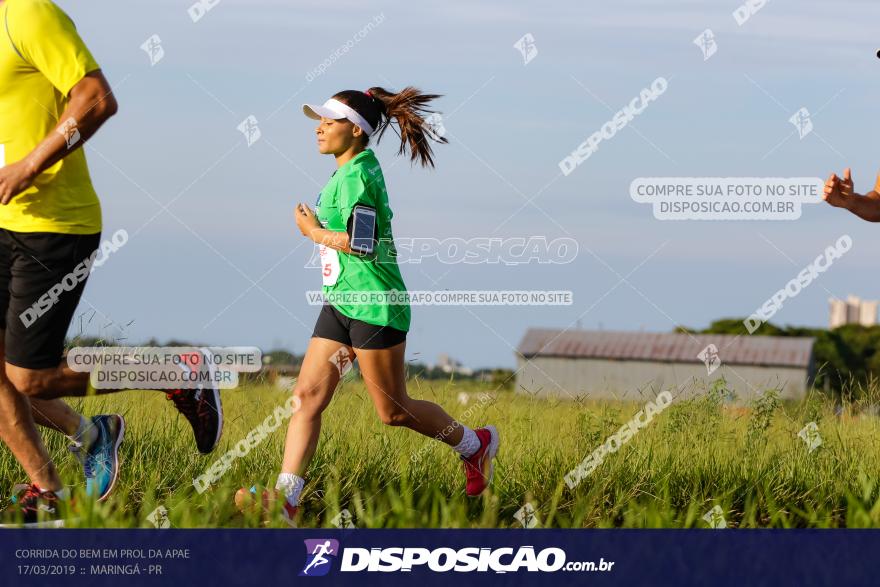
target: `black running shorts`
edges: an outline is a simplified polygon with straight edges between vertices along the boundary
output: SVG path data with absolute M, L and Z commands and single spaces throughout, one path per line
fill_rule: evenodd
M 345 316 L 330 304 L 325 303 L 318 317 L 312 336 L 336 341 L 354 348 L 369 349 L 384 349 L 397 345 L 405 340 L 407 332 L 396 329 L 389 326 L 377 326 Z
M 27 369 L 41 369 L 57 367 L 62 360 L 65 337 L 89 275 L 88 258 L 100 245 L 100 233 L 84 235 L 37 232 L 29 233 L 15 232 L 0 228 L 0 329 L 5 330 L 5 362 Z

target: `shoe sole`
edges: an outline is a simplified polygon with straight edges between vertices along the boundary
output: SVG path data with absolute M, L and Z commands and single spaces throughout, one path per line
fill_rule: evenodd
M 214 381 L 214 374 L 216 371 L 212 363 L 208 363 L 208 367 L 211 378 L 211 390 L 214 399 L 214 403 L 218 417 L 218 428 L 214 443 L 211 448 L 206 454 L 208 454 L 216 448 L 222 436 L 223 428 L 223 411 L 220 392 Z M 204 356 L 208 351 L 202 347 L 200 350 Z
M 60 519 L 58 520 L 53 520 L 40 522 L 19 524 L 0 524 L 0 529 L 23 529 L 21 528 L 30 529 L 53 528 L 61 528 L 65 527 L 66 520 Z M 79 520 L 68 520 L 72 522 Z
M 490 432 L 490 442 L 487 451 L 487 455 L 490 460 L 490 468 L 488 477 L 486 483 L 486 487 L 490 486 L 494 473 L 494 459 L 497 454 L 500 442 L 500 437 L 495 426 L 489 425 L 484 428 Z
M 490 466 L 488 475 L 484 486 L 479 493 L 471 494 L 466 494 L 470 497 L 475 497 L 480 495 L 490 485 L 494 474 L 494 459 L 497 454 L 500 442 L 500 436 L 493 425 L 482 427 L 490 432 L 490 439 L 489 444 L 483 458 L 485 460 L 481 464 L 481 472 L 483 467 L 484 462 L 488 457 Z
M 125 428 L 125 421 L 123 416 L 117 414 L 113 416 L 119 419 L 119 432 L 113 449 L 114 453 L 114 461 L 116 465 L 113 477 L 108 488 L 98 500 L 100 502 L 106 500 L 114 488 L 118 478 L 120 466 L 119 465 L 119 459 L 118 452 L 124 436 Z

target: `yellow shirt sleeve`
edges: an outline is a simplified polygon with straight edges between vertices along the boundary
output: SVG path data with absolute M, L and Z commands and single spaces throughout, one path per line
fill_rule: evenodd
M 67 96 L 72 88 L 87 74 L 100 68 L 89 50 L 77 32 L 74 24 L 68 15 L 50 0 L 10 0 L 8 8 L 8 27 L 10 35 L 21 57 L 43 74 L 62 95 Z

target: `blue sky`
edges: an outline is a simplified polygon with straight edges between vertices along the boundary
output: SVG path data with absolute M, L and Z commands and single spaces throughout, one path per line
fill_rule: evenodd
M 656 221 L 648 205 L 634 203 L 627 192 L 633 178 L 656 176 L 824 176 L 852 165 L 858 192 L 868 191 L 880 166 L 876 104 L 880 10 L 877 2 L 770 1 L 740 27 L 731 16 L 739 2 L 418 2 L 288 2 L 281 0 L 221 0 L 195 24 L 186 13 L 189 2 L 156 1 L 149 3 L 61 0 L 113 84 L 121 106 L 119 114 L 87 146 L 92 177 L 103 203 L 105 235 L 125 227 L 131 241 L 92 275 L 73 332 L 124 337 L 132 341 L 176 338 L 222 345 L 282 346 L 303 353 L 319 309 L 306 303 L 304 293 L 321 283 L 317 270 L 303 268 L 312 251 L 294 226 L 292 209 L 299 200 L 311 204 L 336 164 L 313 147 L 314 122 L 301 115 L 301 102 L 321 102 L 338 90 L 413 85 L 445 96 L 437 102 L 451 144 L 436 147 L 437 170 L 423 170 L 396 156 L 396 136 L 390 130 L 376 150 L 385 172 L 397 237 L 570 237 L 579 241 L 578 257 L 568 265 L 402 265 L 409 289 L 563 289 L 575 293 L 572 306 L 509 308 L 414 307 L 407 359 L 432 363 L 444 351 L 472 367 L 514 365 L 514 348 L 528 327 L 568 327 L 668 331 L 678 323 L 699 328 L 720 317 L 747 316 L 845 232 L 853 238 L 853 249 L 777 314 L 774 323 L 826 326 L 829 295 L 879 298 L 876 251 L 880 228 L 823 204 L 807 205 L 799 221 Z M 557 163 L 659 75 L 669 80 L 668 91 L 569 176 L 562 176 Z M 309 83 L 305 75 L 380 14 L 385 18 L 321 75 Z M 788 118 L 802 106 L 811 110 L 815 131 L 799 140 Z M 719 51 L 706 62 L 692 40 L 707 27 L 714 31 Z M 236 126 L 248 115 L 256 116 L 263 137 L 249 148 Z M 526 65 L 513 44 L 526 33 L 532 34 L 539 54 Z M 156 33 L 166 56 L 152 68 L 141 44 Z

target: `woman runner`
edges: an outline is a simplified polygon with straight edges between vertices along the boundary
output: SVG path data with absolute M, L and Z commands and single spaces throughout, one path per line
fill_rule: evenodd
M 408 87 L 394 94 L 378 86 L 363 92 L 349 89 L 336 94 L 321 106 L 304 104 L 303 110 L 307 117 L 320 121 L 316 129 L 318 152 L 334 156 L 338 167 L 320 193 L 314 211 L 301 202 L 295 210 L 296 222 L 302 234 L 320 246 L 325 303 L 320 313 L 293 392 L 300 404 L 289 422 L 281 470 L 274 491 L 263 491 L 260 500 L 264 509 L 283 497 L 282 516 L 291 521 L 298 511 L 305 473 L 317 447 L 323 410 L 327 407 L 342 374 L 341 362 L 357 359 L 363 379 L 381 422 L 391 426 L 402 426 L 446 443 L 460 455 L 466 477 L 466 494 L 477 496 L 490 484 L 500 435 L 492 425 L 473 430 L 451 418 L 440 406 L 428 401 L 413 399 L 407 394 L 404 356 L 411 315 L 409 305 L 375 295 L 377 303 L 364 304 L 346 303 L 345 293 L 370 292 L 377 294 L 395 291 L 405 294 L 406 289 L 397 264 L 391 226 L 392 215 L 380 165 L 368 143 L 375 132 L 377 144 L 392 120 L 396 121 L 401 141 L 398 155 L 410 151 L 412 162 L 417 160 L 424 166 L 434 166 L 424 118 L 426 104 L 439 96 Z M 255 488 L 239 490 L 235 500 L 243 510 L 253 506 Z M 362 236 L 365 225 L 369 236 L 365 247 Z

